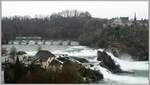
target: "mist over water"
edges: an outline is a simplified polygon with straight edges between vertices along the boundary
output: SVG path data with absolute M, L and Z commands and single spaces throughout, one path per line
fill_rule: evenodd
M 128 54 L 124 54 L 126 53 L 122 54 L 121 55 L 120 59 L 122 60 L 129 61 L 134 61 L 130 55 Z
M 98 49 L 90 48 L 86 46 L 50 46 L 45 45 L 41 46 L 43 50 L 48 50 L 52 52 L 53 54 L 57 55 L 61 54 L 65 54 L 69 56 L 79 57 L 87 59 L 90 63 L 94 64 L 94 67 L 88 67 L 92 69 L 98 70 L 103 74 L 104 78 L 104 80 L 99 82 L 99 83 L 114 84 L 148 84 L 148 61 L 135 61 L 127 54 L 122 55 L 122 57 L 120 58 L 115 57 L 112 53 L 108 52 L 106 53 L 111 56 L 114 61 L 120 65 L 121 69 L 125 70 L 126 71 L 130 71 L 135 73 L 133 74 L 114 74 L 112 73 L 108 70 L 104 68 L 99 65 L 99 61 L 97 61 L 97 51 L 103 51 L 103 49 Z M 27 55 L 35 55 L 37 51 L 38 46 L 36 45 L 31 45 L 33 46 L 27 45 L 12 45 L 14 46 L 19 50 L 26 51 L 27 53 Z M 8 49 L 8 50 L 13 46 L 11 45 L 5 45 L 1 46 L 4 47 Z

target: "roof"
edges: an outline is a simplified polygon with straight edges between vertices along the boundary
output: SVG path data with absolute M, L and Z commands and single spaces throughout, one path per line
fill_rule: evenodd
M 23 51 L 19 51 L 18 50 L 17 55 L 22 55 L 27 54 L 27 53 Z
M 49 64 L 52 65 L 62 65 L 64 63 L 59 61 L 59 60 L 56 59 L 54 60 Z
M 37 58 L 39 58 L 43 61 L 48 61 L 46 60 L 50 57 L 54 57 L 56 56 L 49 51 L 45 50 L 41 50 L 37 52 L 35 56 Z

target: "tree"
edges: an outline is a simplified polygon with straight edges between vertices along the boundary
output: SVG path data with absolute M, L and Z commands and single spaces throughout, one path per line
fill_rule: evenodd
M 12 60 L 15 61 L 15 57 L 17 52 L 17 49 L 13 46 L 10 51 L 10 58 L 14 59 Z
M 79 15 L 79 17 L 84 18 L 91 18 L 91 14 L 87 11 L 85 12 L 81 12 Z
M 17 83 L 17 81 L 18 79 L 21 78 L 22 74 L 23 76 L 23 64 L 22 66 L 19 60 L 18 56 L 17 55 L 15 66 L 14 72 L 15 76 L 15 78 L 14 78 Z

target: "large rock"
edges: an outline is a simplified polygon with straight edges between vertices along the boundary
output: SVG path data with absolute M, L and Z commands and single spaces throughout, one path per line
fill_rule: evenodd
M 108 47 L 110 48 L 106 48 L 105 51 L 111 52 L 115 57 L 119 57 L 121 52 L 120 53 L 121 49 L 112 47 Z
M 111 56 L 109 56 L 104 50 L 103 52 L 99 51 L 97 53 L 98 55 L 97 60 L 102 62 L 99 64 L 103 67 L 104 67 L 113 73 L 127 73 L 129 72 L 122 71 L 119 64 L 118 66 L 113 59 L 112 60 Z
M 88 63 L 89 61 L 87 59 L 75 57 L 71 57 L 74 59 L 82 63 Z
M 87 68 L 83 67 L 81 67 L 80 72 L 81 75 L 90 83 L 97 82 L 103 79 L 104 79 L 103 74 L 98 71 Z
M 83 79 L 84 79 L 85 83 L 94 83 L 99 81 L 103 79 L 104 79 L 103 74 L 98 71 L 87 68 L 81 64 L 77 62 L 72 61 L 72 59 L 80 60 L 79 61 L 79 62 L 84 63 L 85 62 L 89 62 L 87 60 L 83 58 L 68 57 L 58 57 L 60 58 L 56 58 L 59 60 L 63 62 L 64 62 L 63 67 L 65 66 L 66 67 L 70 67 L 72 69 L 78 71 L 76 72 L 80 72 L 79 73 Z M 70 59 L 68 58 L 72 58 Z

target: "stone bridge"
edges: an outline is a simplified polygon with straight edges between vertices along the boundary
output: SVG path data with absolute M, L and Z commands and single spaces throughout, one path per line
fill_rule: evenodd
M 66 40 L 12 40 L 7 43 L 9 44 L 22 45 L 78 45 L 80 44 L 76 41 Z

